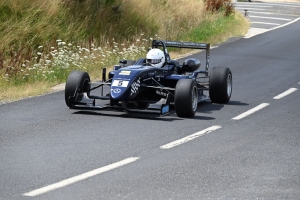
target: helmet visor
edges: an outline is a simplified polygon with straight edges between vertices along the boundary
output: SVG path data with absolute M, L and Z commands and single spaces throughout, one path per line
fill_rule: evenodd
M 154 64 L 160 63 L 162 59 L 146 59 L 147 63 Z

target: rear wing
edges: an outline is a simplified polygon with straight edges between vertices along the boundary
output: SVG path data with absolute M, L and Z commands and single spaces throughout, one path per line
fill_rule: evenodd
M 159 46 L 164 48 L 164 51 L 167 53 L 166 47 L 182 48 L 195 49 L 201 49 L 206 50 L 206 72 L 208 72 L 209 66 L 210 47 L 210 44 L 208 43 L 204 43 L 186 42 L 185 42 L 167 41 L 152 40 L 152 48 L 158 48 Z

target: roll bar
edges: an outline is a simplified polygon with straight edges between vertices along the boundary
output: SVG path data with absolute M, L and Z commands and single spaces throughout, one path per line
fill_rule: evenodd
M 210 43 L 204 43 L 186 42 L 166 41 L 160 40 L 159 40 L 153 40 L 152 43 L 152 48 L 154 48 L 163 47 L 165 54 L 168 54 L 166 47 L 182 48 L 197 49 L 201 49 L 206 50 L 206 72 L 208 72 L 209 66 L 210 47 Z M 167 58 L 166 56 L 166 60 L 167 62 Z

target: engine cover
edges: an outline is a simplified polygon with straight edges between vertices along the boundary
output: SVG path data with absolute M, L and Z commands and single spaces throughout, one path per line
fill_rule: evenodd
M 200 60 L 193 58 L 189 58 L 187 59 L 183 62 L 183 63 L 182 67 L 183 71 L 188 72 L 192 72 L 200 68 L 201 64 Z

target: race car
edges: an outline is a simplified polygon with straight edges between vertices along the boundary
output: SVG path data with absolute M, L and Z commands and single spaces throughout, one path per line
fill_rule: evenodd
M 170 106 L 174 106 L 177 117 L 188 118 L 194 117 L 199 102 L 209 100 L 213 103 L 225 104 L 230 100 L 232 91 L 232 74 L 230 69 L 226 67 L 214 67 L 209 72 L 210 44 L 206 43 L 183 42 L 152 40 L 152 55 L 148 53 L 146 58 L 141 58 L 131 64 L 126 60 L 121 60 L 119 65 L 114 65 L 113 70 L 108 73 L 108 79 L 106 79 L 106 69 L 104 68 L 102 72 L 103 80 L 96 85 L 91 83 L 89 73 L 75 70 L 70 73 L 66 82 L 65 91 L 65 100 L 66 104 L 70 109 L 91 110 L 107 110 L 124 111 L 130 113 L 145 113 L 158 116 L 162 116 L 170 114 Z M 200 49 L 206 51 L 206 63 L 204 70 L 200 70 L 201 62 L 195 58 L 188 58 L 181 64 L 176 60 L 171 60 L 168 52 L 167 47 L 178 48 Z M 98 95 L 91 95 L 92 90 L 102 88 Z M 104 94 L 102 87 L 109 87 L 108 93 Z M 95 100 L 105 102 L 99 106 Z M 209 96 L 203 92 L 208 91 Z M 153 64 L 158 60 L 159 64 Z M 160 59 L 155 59 L 158 55 Z

